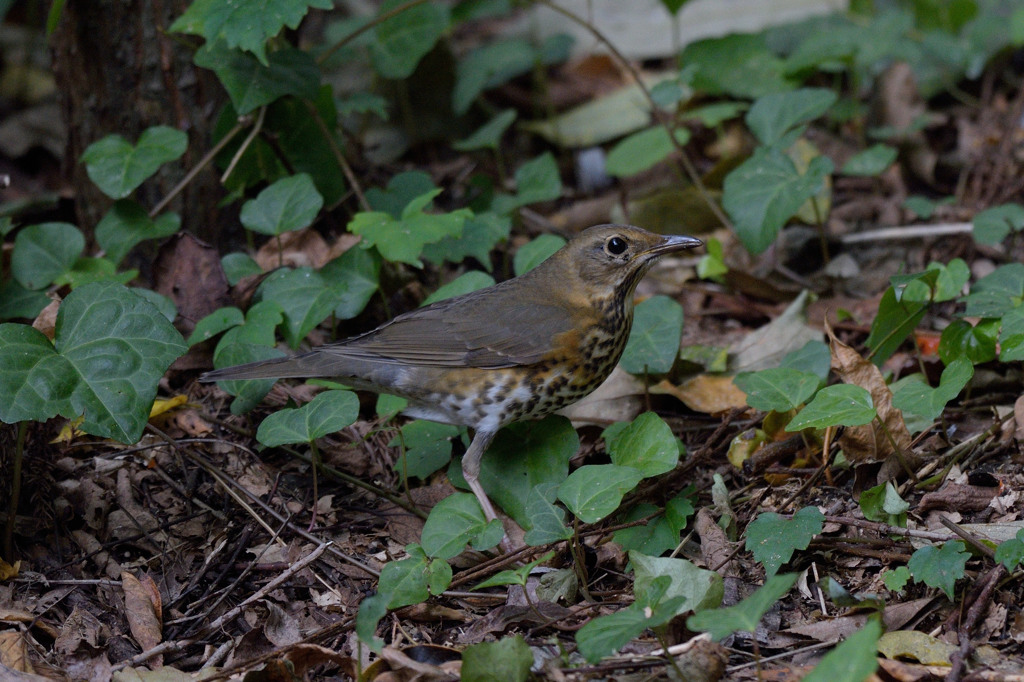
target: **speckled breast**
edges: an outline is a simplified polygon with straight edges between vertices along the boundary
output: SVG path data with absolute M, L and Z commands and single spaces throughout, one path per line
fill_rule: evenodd
M 470 426 L 479 430 L 494 430 L 516 421 L 540 418 L 580 400 L 601 385 L 612 371 L 621 356 L 627 342 L 632 320 L 632 310 L 609 299 L 598 323 L 577 336 L 578 343 L 535 364 L 499 369 L 463 368 L 458 369 L 424 368 L 416 371 L 415 391 L 394 391 L 416 402 L 405 412 L 412 416 Z

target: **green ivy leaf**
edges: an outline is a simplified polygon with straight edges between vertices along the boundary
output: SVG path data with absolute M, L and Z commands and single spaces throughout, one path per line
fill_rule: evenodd
M 755 559 L 765 566 L 766 577 L 770 578 L 775 575 L 780 567 L 791 559 L 796 549 L 805 550 L 815 535 L 822 533 L 824 518 L 823 514 L 815 507 L 806 507 L 799 510 L 790 520 L 772 512 L 761 513 L 747 528 L 746 549 L 752 552 Z
M 35 291 L 25 288 L 14 279 L 10 279 L 4 282 L 0 282 L 0 320 L 18 318 L 33 319 L 49 304 L 50 300 L 45 291 Z
M 1015 537 L 1000 543 L 995 552 L 995 561 L 1004 565 L 1008 572 L 1012 572 L 1024 562 L 1024 529 L 1018 531 Z
M 523 275 L 537 266 L 567 244 L 566 240 L 555 234 L 542 234 L 519 248 L 516 253 L 513 260 L 513 270 L 517 276 Z
M 550 151 L 545 153 L 525 163 L 518 168 L 515 174 L 517 192 L 515 196 L 502 195 L 496 196 L 493 202 L 493 210 L 500 214 L 507 214 L 523 206 L 534 203 L 556 199 L 561 195 L 562 186 L 557 164 Z
M 1024 304 L 1024 263 L 1012 263 L 1000 266 L 990 274 L 977 281 L 971 288 L 971 292 L 966 301 L 967 305 L 963 315 L 970 317 L 995 318 L 999 317 Z
M 594 618 L 587 623 L 577 632 L 576 637 L 579 651 L 588 662 L 595 663 L 605 656 L 613 653 L 641 634 L 645 629 L 658 627 L 668 622 L 675 614 L 684 598 L 678 596 L 669 598 L 665 593 L 672 582 L 668 576 L 661 576 L 654 579 L 646 593 L 638 593 L 636 601 L 629 606 L 615 613 Z
M 872 677 L 879 666 L 877 644 L 882 632 L 882 627 L 877 618 L 871 618 L 861 629 L 848 637 L 833 650 L 824 656 L 815 668 L 803 678 L 803 682 L 862 682 Z
M 791 433 L 806 428 L 821 428 L 840 425 L 855 426 L 869 423 L 875 418 L 876 413 L 870 393 L 862 387 L 851 384 L 839 384 L 823 388 L 790 422 L 785 429 Z
M 797 369 L 811 373 L 818 377 L 821 382 L 827 380 L 831 367 L 831 353 L 827 344 L 817 340 L 810 340 L 802 347 L 787 354 L 780 363 L 780 368 L 788 368 Z
M 460 678 L 468 682 L 524 682 L 529 678 L 534 659 L 532 650 L 520 634 L 491 642 L 485 642 L 469 646 L 463 650 Z
M 725 94 L 744 99 L 752 99 L 769 94 L 793 89 L 795 83 L 785 75 L 786 63 L 769 49 L 763 34 L 737 34 L 697 41 L 687 45 L 679 58 L 680 63 L 700 65 L 692 83 L 694 88 L 712 95 Z
M 362 600 L 358 609 L 355 625 L 357 635 L 361 641 L 378 654 L 383 650 L 384 640 L 376 636 L 376 629 L 380 621 L 387 613 L 389 595 L 378 593 Z
M 979 364 L 996 359 L 996 344 L 1000 323 L 1000 319 L 984 319 L 973 325 L 963 319 L 957 319 L 950 323 L 943 331 L 941 336 L 938 351 L 940 357 L 948 366 L 958 358 L 967 358 L 971 363 Z
M 709 104 L 684 111 L 679 115 L 685 120 L 697 121 L 706 127 L 713 128 L 718 126 L 725 121 L 733 119 L 737 117 L 750 107 L 746 102 L 737 102 L 727 101 Z
M 425 479 L 431 474 L 445 466 L 451 461 L 452 451 L 452 440 L 459 435 L 460 429 L 456 426 L 423 420 L 413 420 L 402 427 L 399 434 L 389 442 L 388 447 L 404 446 L 404 453 L 394 468 L 404 477 L 413 477 Z
M 646 477 L 653 477 L 672 470 L 678 462 L 680 455 L 677 441 L 669 426 L 655 412 L 646 412 L 635 418 L 630 424 L 610 434 L 610 429 L 604 432 L 607 450 L 613 464 L 637 469 Z
M 949 197 L 939 200 L 933 200 L 923 196 L 916 195 L 908 197 L 904 202 L 903 206 L 917 215 L 921 219 L 926 220 L 930 218 L 939 207 L 946 205 L 950 205 L 955 201 L 955 197 Z
M 372 296 L 379 288 L 381 258 L 375 251 L 358 248 L 350 248 L 345 253 L 329 262 L 320 270 L 320 274 L 338 290 L 338 302 L 333 312 L 334 316 L 341 320 L 351 319 L 362 313 Z
M 258 441 L 269 448 L 287 444 L 308 443 L 340 430 L 352 424 L 358 416 L 359 404 L 358 397 L 352 391 L 338 390 L 320 392 L 313 400 L 299 408 L 285 408 L 271 414 L 261 423 L 256 436 Z
M 465 152 L 487 148 L 494 150 L 499 150 L 501 137 L 504 133 L 515 120 L 518 114 L 515 109 L 505 109 L 494 116 L 485 124 L 475 131 L 467 138 L 455 142 L 451 145 L 455 150 Z
M 252 257 L 247 254 L 240 252 L 234 252 L 223 256 L 221 260 L 221 265 L 229 284 L 233 286 L 245 277 L 253 275 L 258 275 L 263 272 L 261 268 Z
M 272 273 L 262 282 L 257 290 L 259 300 L 276 302 L 285 311 L 283 332 L 285 339 L 292 348 L 296 348 L 305 336 L 327 318 L 340 302 L 344 284 L 331 283 L 320 273 L 307 266 L 293 270 L 283 268 Z
M 430 560 L 419 545 L 411 544 L 405 547 L 410 556 L 405 559 L 390 562 L 382 568 L 378 584 L 379 593 L 387 596 L 387 608 L 392 609 L 423 602 L 432 594 L 437 595 L 444 591 L 450 583 L 452 575 L 451 568 L 446 561 L 439 559 Z
M 19 231 L 14 241 L 14 248 L 11 258 L 11 272 L 15 280 L 27 290 L 41 290 L 69 271 L 84 251 L 85 239 L 80 230 L 73 225 L 61 222 L 52 222 L 28 226 Z
M 871 331 L 865 343 L 872 350 L 871 361 L 879 366 L 892 355 L 923 319 L 927 306 L 922 303 L 898 300 L 893 286 L 885 291 L 879 305 L 878 313 L 872 323 Z
M 444 214 L 428 214 L 423 212 L 426 204 L 441 191 L 433 190 L 412 200 L 405 208 L 400 219 L 396 220 L 386 213 L 378 212 L 359 212 L 348 225 L 349 231 L 363 237 L 360 247 L 365 248 L 375 247 L 386 260 L 393 262 L 402 262 L 419 267 L 423 266 L 420 258 L 425 244 L 437 242 L 447 237 L 461 237 L 464 222 L 472 215 L 467 208 Z
M 846 175 L 868 177 L 878 176 L 890 166 L 897 158 L 898 150 L 891 146 L 883 144 L 876 144 L 850 157 L 842 167 L 840 173 Z
M 375 70 L 385 78 L 399 80 L 411 76 L 420 60 L 433 48 L 450 23 L 450 15 L 448 6 L 430 2 L 408 7 L 377 25 L 375 29 L 376 40 L 370 43 L 370 50 Z M 406 4 L 406 0 L 386 0 L 380 7 L 378 17 Z
M 801 174 L 788 156 L 774 147 L 763 147 L 757 149 L 751 157 L 726 176 L 722 194 L 723 205 L 734 221 L 737 235 L 749 252 L 759 254 L 771 245 L 786 222 L 793 217 L 805 202 L 819 192 L 826 177 L 833 169 L 831 161 L 821 155 L 811 160 L 805 173 Z
M 569 420 L 561 416 L 551 415 L 542 420 L 516 423 L 500 431 L 482 459 L 480 481 L 490 499 L 498 504 L 523 527 L 530 525 L 525 508 L 531 489 L 542 483 L 561 484 L 567 477 L 569 459 L 577 453 L 579 446 L 579 436 Z M 462 482 L 461 469 L 453 464 L 449 471 L 449 480 Z
M 195 0 L 188 8 L 170 27 L 170 31 L 203 36 L 208 44 L 221 40 L 230 48 L 238 48 L 253 53 L 261 63 L 267 64 L 266 43 L 280 32 L 284 26 L 295 29 L 311 7 L 321 9 L 332 9 L 333 3 L 329 0 L 259 0 L 243 2 L 225 2 L 221 0 Z
M 116 202 L 96 225 L 95 234 L 97 242 L 112 262 L 116 264 L 121 262 L 131 249 L 143 241 L 162 238 L 175 234 L 181 227 L 181 217 L 176 213 L 165 213 L 154 219 L 136 202 L 125 199 Z
M 428 556 L 443 559 L 449 559 L 459 555 L 470 542 L 476 550 L 485 550 L 497 546 L 504 536 L 504 530 L 499 520 L 488 522 L 475 496 L 467 493 L 456 493 L 439 501 L 431 511 L 423 528 L 421 541 L 424 550 Z
M 881 575 L 883 582 L 887 588 L 893 591 L 898 592 L 902 591 L 911 578 L 909 569 L 905 566 L 900 566 L 894 569 L 884 571 Z
M 973 364 L 968 357 L 958 356 L 943 370 L 938 388 L 931 388 L 923 375 L 918 374 L 903 378 L 892 386 L 893 394 L 893 406 L 902 411 L 921 416 L 926 420 L 933 421 L 941 414 L 946 405 L 962 391 L 974 374 Z
M 809 399 L 817 390 L 820 380 L 817 375 L 795 369 L 779 367 L 755 372 L 744 372 L 736 375 L 732 382 L 747 395 L 747 404 L 758 410 L 784 412 L 797 408 Z
M 305 51 L 289 48 L 273 52 L 265 63 L 248 54 L 227 48 L 223 43 L 208 43 L 196 52 L 194 62 L 199 66 L 214 71 L 227 92 L 238 115 L 244 115 L 287 95 L 310 99 L 317 98 L 320 77 L 320 70 L 312 56 Z
M 435 243 L 425 245 L 422 255 L 424 259 L 437 264 L 444 262 L 460 263 L 468 257 L 474 257 L 489 273 L 492 269 L 490 253 L 500 241 L 506 240 L 510 234 L 511 220 L 509 216 L 504 216 L 489 211 L 467 218 L 460 237 L 447 237 Z
M 68 286 L 73 289 L 77 288 L 85 284 L 96 282 L 106 282 L 126 284 L 139 276 L 138 270 L 128 270 L 119 272 L 116 265 L 110 259 L 99 257 L 82 257 L 77 259 L 72 268 L 56 278 L 52 284 L 59 286 Z
M 177 307 L 171 299 L 153 290 L 140 287 L 130 287 L 132 292 L 153 304 L 168 321 L 173 323 L 177 316 Z
M 564 509 L 553 504 L 556 498 L 558 483 L 549 481 L 533 487 L 530 491 L 526 501 L 525 514 L 527 521 L 527 531 L 524 536 L 524 540 L 528 546 L 538 546 L 567 539 L 572 536 L 572 530 L 566 526 L 566 513 Z
M 943 544 L 941 548 L 929 545 L 916 550 L 908 562 L 908 567 L 916 582 L 923 583 L 931 587 L 940 589 L 952 601 L 954 597 L 954 587 L 955 581 L 965 576 L 966 563 L 970 557 L 969 553 L 965 551 L 965 544 L 961 541 L 951 541 Z
M 973 222 L 973 237 L 979 243 L 989 245 L 998 244 L 1009 235 L 1011 231 L 1018 232 L 1024 229 L 1024 206 L 1017 204 L 1005 204 L 982 211 L 975 216 Z
M 464 273 L 451 282 L 440 287 L 423 301 L 423 305 L 428 305 L 432 303 L 465 294 L 494 285 L 495 281 L 489 274 L 474 270 Z
M 781 574 L 767 579 L 764 585 L 738 604 L 725 608 L 703 611 L 687 618 L 687 627 L 692 630 L 709 632 L 714 641 L 719 641 L 737 631 L 753 633 L 764 614 L 773 606 L 775 602 L 789 591 L 796 582 L 800 574 Z
M 406 171 L 392 177 L 389 181 L 385 189 L 374 187 L 366 191 L 366 198 L 372 210 L 386 213 L 395 219 L 399 219 L 407 205 L 415 199 L 431 192 L 436 196 L 439 189 L 433 182 L 429 174 L 418 171 Z
M 25 420 L 42 421 L 59 414 L 70 419 L 85 415 L 80 427 L 84 432 L 133 444 L 141 435 L 157 390 L 157 384 L 167 367 L 188 349 L 180 335 L 154 305 L 119 284 L 104 282 L 85 285 L 71 292 L 58 310 L 54 344 L 32 327 L 14 324 L 0 324 L 0 392 L 8 398 L 0 402 L 0 420 L 9 423 Z
M 634 374 L 650 373 L 655 374 L 662 374 L 670 371 L 678 355 L 683 324 L 683 307 L 668 296 L 658 295 L 645 300 L 635 306 L 634 320 L 625 349 L 620 360 L 623 369 Z
M 143 131 L 134 147 L 120 135 L 110 135 L 89 145 L 79 160 L 86 165 L 87 175 L 106 195 L 114 199 L 123 199 L 156 172 L 162 164 L 180 158 L 187 148 L 188 138 L 184 132 L 165 126 L 155 126 Z
M 661 576 L 669 577 L 670 583 L 665 592 L 665 598 L 682 597 L 683 599 L 676 611 L 676 616 L 689 611 L 698 612 L 719 607 L 724 595 L 724 584 L 721 576 L 713 571 L 699 568 L 692 562 L 680 559 L 648 556 L 635 551 L 629 551 L 629 559 L 635 571 L 635 592 L 642 593 L 649 591 L 653 586 L 653 581 Z
M 668 132 L 663 126 L 658 125 L 630 135 L 615 145 L 608 154 L 606 161 L 606 172 L 613 177 L 629 177 L 649 169 L 669 156 L 675 149 Z M 689 129 L 679 128 L 674 134 L 679 144 L 684 146 L 689 140 Z
M 260 192 L 256 198 L 245 202 L 242 206 L 239 219 L 246 228 L 262 234 L 273 236 L 305 228 L 312 224 L 323 205 L 323 198 L 316 188 L 310 175 L 302 172 L 296 175 L 278 180 Z
M 231 306 L 219 309 L 199 320 L 196 324 L 187 342 L 190 347 L 196 344 L 210 339 L 222 332 L 244 323 L 244 314 L 239 308 Z
M 999 344 L 1000 348 L 999 359 L 1003 362 L 1010 362 L 1024 360 L 1024 305 L 1006 313 L 1003 317 L 999 335 Z
M 669 550 L 673 550 L 679 545 L 682 531 L 687 525 L 689 517 L 695 512 L 691 498 L 694 487 L 690 486 L 666 504 L 662 515 L 651 520 L 645 525 L 621 529 L 614 533 L 614 540 L 626 551 L 635 550 L 650 556 L 657 556 Z M 662 510 L 651 504 L 637 504 L 619 517 L 620 522 L 627 523 L 655 515 Z
M 762 96 L 755 101 L 745 116 L 745 120 L 749 128 L 762 144 L 768 146 L 776 144 L 791 130 L 822 116 L 836 100 L 837 96 L 832 90 L 812 88 L 802 88 L 787 92 L 775 92 Z
M 865 518 L 871 521 L 882 522 L 898 527 L 906 527 L 907 521 L 906 515 L 910 505 L 902 499 L 894 485 L 890 482 L 886 482 L 861 493 L 859 504 Z
M 634 468 L 614 465 L 583 465 L 576 470 L 559 486 L 558 497 L 576 517 L 586 523 L 596 523 L 614 512 L 619 506 L 624 495 L 635 487 L 643 477 L 643 473 Z

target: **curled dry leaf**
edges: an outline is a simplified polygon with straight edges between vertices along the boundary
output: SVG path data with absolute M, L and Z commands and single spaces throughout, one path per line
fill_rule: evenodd
M 892 405 L 892 394 L 879 369 L 849 346 L 837 339 L 826 322 L 826 329 L 832 356 L 832 368 L 844 383 L 859 385 L 870 393 L 879 419 L 886 426 L 884 430 L 877 419 L 866 425 L 846 428 L 840 441 L 847 459 L 855 463 L 879 461 L 886 462 L 893 460 L 897 454 L 893 447 L 893 440 L 904 458 L 908 455 L 912 439 L 903 419 L 902 413 Z M 891 442 L 885 431 L 886 429 L 892 437 Z M 888 465 L 884 470 L 893 471 Z
M 141 579 L 126 571 L 121 573 L 121 582 L 124 595 L 126 616 L 131 633 L 144 652 L 162 642 L 162 599 L 156 584 L 149 575 L 143 574 Z M 152 662 L 160 665 L 159 657 Z
M 320 234 L 314 230 L 305 229 L 283 233 L 277 238 L 268 240 L 259 250 L 254 258 L 264 271 L 271 271 L 283 265 L 296 268 L 307 266 L 318 269 L 327 263 L 330 250 L 326 242 Z

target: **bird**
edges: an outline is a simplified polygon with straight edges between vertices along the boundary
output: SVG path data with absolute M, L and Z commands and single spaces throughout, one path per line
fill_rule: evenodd
M 488 521 L 498 517 L 479 480 L 482 457 L 500 429 L 514 422 L 542 418 L 585 397 L 603 383 L 620 359 L 631 331 L 636 286 L 659 256 L 701 246 L 701 239 L 680 235 L 664 236 L 630 225 L 608 224 L 586 228 L 531 271 L 497 284 L 407 312 L 366 333 L 318 347 L 295 356 L 255 362 L 207 372 L 199 381 L 330 377 L 355 389 L 396 395 L 407 399 L 406 416 L 472 428 L 474 434 L 462 460 L 462 473 Z

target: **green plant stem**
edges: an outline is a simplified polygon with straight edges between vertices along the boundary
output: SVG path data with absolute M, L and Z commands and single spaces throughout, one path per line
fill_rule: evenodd
M 245 127 L 251 123 L 251 117 L 242 117 L 236 125 L 217 142 L 194 167 L 189 170 L 179 183 L 150 210 L 148 216 L 152 218 L 158 215 L 194 178 L 204 167 L 210 163 L 231 140 Z
M 412 0 L 376 17 L 366 24 L 343 38 L 329 48 L 317 58 L 317 65 L 322 64 L 328 59 L 337 51 L 365 32 L 374 28 L 380 24 L 409 9 L 418 5 L 423 4 L 429 0 Z
M 655 115 L 658 107 L 636 68 L 618 49 L 612 41 L 599 29 L 591 23 L 571 11 L 557 5 L 551 0 L 535 0 L 536 4 L 541 4 L 582 26 L 604 45 L 620 64 L 630 75 L 647 101 L 654 119 L 667 130 L 670 141 L 677 152 L 685 172 L 712 212 L 721 222 L 723 226 L 733 230 L 731 221 L 711 196 L 684 148 L 676 138 L 672 126 Z
M 585 556 L 580 543 L 581 543 L 579 531 L 579 519 L 574 516 L 573 523 L 573 535 L 569 542 L 569 546 L 574 559 L 575 570 L 579 583 L 579 588 L 581 593 L 587 601 L 592 602 L 595 601 L 589 592 L 588 585 L 588 580 L 585 563 Z
M 339 167 L 346 178 L 352 191 L 356 196 L 362 210 L 367 211 L 373 210 L 367 200 L 359 182 L 353 170 L 344 156 L 329 128 L 314 103 L 308 100 L 303 100 L 306 106 L 325 139 L 332 152 Z
M 21 474 L 27 426 L 27 421 L 20 421 L 17 426 L 17 433 L 12 465 L 10 497 L 9 501 L 7 519 L 4 536 L 4 558 L 9 564 L 14 564 L 13 538 L 16 515 L 20 499 Z
M 674 656 L 669 653 L 670 646 L 664 634 L 664 627 L 659 627 L 653 631 L 664 653 L 667 663 L 676 673 L 676 679 L 683 680 L 687 679 L 687 675 L 681 670 Z
M 876 414 L 875 419 L 881 428 L 894 451 L 895 454 L 902 467 L 916 486 L 920 482 L 916 474 L 910 466 L 902 450 L 896 442 L 890 430 L 883 420 Z
M 810 202 L 815 215 L 816 225 L 821 247 L 823 259 L 826 264 L 830 263 L 830 256 L 828 247 L 827 236 L 825 230 L 824 220 L 819 206 L 817 197 L 811 197 Z

